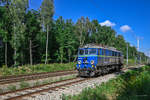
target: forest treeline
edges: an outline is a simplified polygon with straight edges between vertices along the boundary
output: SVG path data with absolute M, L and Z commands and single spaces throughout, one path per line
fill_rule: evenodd
M 130 43 L 126 42 L 123 36 L 118 34 L 110 27 L 105 26 L 101 26 L 97 20 L 91 20 L 87 17 L 82 17 L 77 20 L 77 22 L 73 22 L 71 18 L 66 20 L 61 16 L 57 19 L 53 20 L 54 10 L 54 0 L 43 0 L 41 5 L 38 10 L 29 9 L 29 0 L 1 0 L 0 3 L 0 66 L 4 65 L 11 66 L 16 66 L 28 64 L 51 63 L 65 63 L 74 61 L 77 55 L 77 51 L 79 47 L 89 43 L 101 44 L 114 47 L 123 52 L 125 59 L 126 55 L 127 46 L 128 44 L 129 54 L 129 58 L 133 59 L 140 54 L 142 58 L 147 59 L 143 52 L 137 52 L 136 47 L 130 46 Z

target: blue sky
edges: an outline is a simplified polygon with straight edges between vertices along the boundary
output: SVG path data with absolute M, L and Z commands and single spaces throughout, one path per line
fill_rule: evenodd
M 138 36 L 143 38 L 140 42 L 140 51 L 146 52 L 150 51 L 150 44 L 149 46 L 150 40 L 150 0 L 54 0 L 55 2 L 55 12 L 54 19 L 57 19 L 59 15 L 60 16 L 63 16 L 64 19 L 71 19 L 75 22 L 82 16 L 89 17 L 91 20 L 96 19 L 103 25 L 107 25 L 112 27 L 115 31 L 116 29 L 117 34 L 121 34 L 124 36 L 125 40 L 129 42 L 133 45 L 135 46 L 137 45 L 135 36 Z M 34 9 L 38 9 L 39 8 L 42 1 L 43 0 L 32 0 L 30 7 Z

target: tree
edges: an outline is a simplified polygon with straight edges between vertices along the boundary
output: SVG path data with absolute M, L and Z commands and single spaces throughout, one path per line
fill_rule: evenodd
M 125 41 L 124 37 L 121 35 L 116 35 L 116 32 L 110 27 L 105 26 L 101 26 L 97 19 L 91 20 L 87 17 L 82 17 L 78 19 L 76 23 L 73 23 L 71 19 L 64 20 L 61 16 L 56 20 L 53 20 L 54 9 L 53 0 L 43 0 L 40 11 L 30 10 L 28 8 L 28 0 L 0 0 L 0 67 L 4 64 L 9 66 L 16 65 L 33 64 L 45 63 L 45 64 L 49 62 L 53 63 L 57 62 L 64 63 L 68 62 L 75 61 L 78 49 L 81 46 L 91 43 L 101 44 L 109 46 L 114 47 L 123 52 L 124 57 L 126 58 L 127 44 L 129 45 L 128 49 L 129 53 L 129 58 L 134 60 L 134 57 L 138 57 L 140 55 L 142 59 L 147 57 L 142 53 L 137 51 L 135 47 L 132 47 L 129 43 Z
M 6 19 L 7 15 L 6 17 L 3 16 L 7 14 L 5 14 L 6 10 L 5 7 L 1 7 L 0 9 L 0 13 L 1 13 L 0 19 L 4 19 L 2 20 L 0 20 L 0 36 L 1 36 L 3 40 L 2 40 L 5 44 L 5 64 L 7 67 L 7 44 L 8 38 L 7 40 L 8 35 L 7 37 L 8 34 L 6 30 L 6 26 L 5 28 L 6 23 Z
M 28 11 L 28 14 L 27 12 L 25 20 L 26 26 L 26 33 L 25 31 L 27 43 L 30 45 L 28 45 L 29 49 L 30 61 L 31 66 L 33 63 L 33 49 L 37 47 L 39 45 L 35 42 L 38 40 L 34 37 L 38 37 L 37 36 L 40 32 L 40 27 L 41 29 L 39 21 L 37 20 L 39 16 L 39 12 L 38 12 L 34 10 L 30 10 L 32 11 Z
M 1 6 L 0 9 L 0 14 L 1 12 L 0 19 L 0 26 L 1 30 L 0 35 L 2 38 L 3 42 L 5 45 L 4 44 L 5 52 L 5 64 L 7 67 L 8 61 L 7 53 L 9 52 L 7 52 L 9 41 L 11 36 L 10 31 L 11 33 L 11 22 L 9 14 L 9 7 L 8 9 L 9 5 L 7 3 L 5 6 Z
M 48 44 L 49 40 L 48 36 L 49 38 L 49 31 L 51 24 L 53 20 L 52 17 L 53 17 L 54 11 L 53 0 L 43 0 L 41 7 L 41 16 L 43 24 L 43 29 L 46 30 L 47 35 L 46 46 L 46 53 L 45 64 L 47 64 L 48 49 Z
M 19 65 L 19 55 L 21 58 L 22 61 L 23 59 L 23 52 L 20 51 L 20 53 L 19 53 L 19 49 L 21 49 L 21 46 L 24 40 L 24 36 L 25 28 L 24 19 L 25 13 L 28 7 L 28 0 L 12 0 L 11 3 L 10 8 L 9 6 L 10 14 L 12 19 L 13 27 L 13 32 L 11 42 L 11 44 L 14 49 L 14 64 L 15 66 Z
M 62 64 L 64 60 L 66 60 L 65 56 L 66 52 L 64 51 L 65 49 L 66 38 L 65 35 L 66 37 L 65 30 L 65 22 L 63 18 L 62 17 L 61 15 L 56 21 L 56 27 L 55 25 L 56 29 L 56 35 L 57 33 L 56 37 L 56 41 L 58 45 L 58 49 L 56 53 L 55 53 L 57 57 L 57 61 L 60 61 Z
M 74 28 L 72 20 L 66 20 L 65 31 L 65 38 L 67 39 L 66 42 L 65 47 L 67 51 L 69 63 L 71 61 L 71 57 L 73 54 L 73 53 L 75 50 L 77 44 L 77 40 L 74 32 L 75 26 Z
M 80 46 L 83 46 L 85 43 L 85 27 L 86 23 L 85 22 L 85 18 L 83 17 L 82 16 L 80 20 L 79 18 L 76 24 L 76 31 L 75 29 L 76 33 L 76 34 L 78 38 Z

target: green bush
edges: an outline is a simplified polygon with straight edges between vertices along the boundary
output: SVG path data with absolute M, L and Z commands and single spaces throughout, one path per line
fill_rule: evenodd
M 7 66 L 2 66 L 4 67 L 0 68 L 0 76 L 16 75 L 25 74 L 35 73 L 48 72 L 62 71 L 69 70 L 73 70 L 75 66 L 75 63 L 71 63 L 63 64 L 53 63 L 55 64 L 45 64 L 31 65 L 33 66 L 29 65 L 22 66 L 16 67 L 12 67 L 8 68 Z
M 63 96 L 63 100 L 149 100 L 150 96 L 150 66 L 146 66 L 139 69 L 130 71 L 129 71 L 126 73 L 119 76 L 115 79 L 112 79 L 105 83 L 103 83 L 95 88 L 88 88 L 83 90 L 79 95 L 71 96 Z

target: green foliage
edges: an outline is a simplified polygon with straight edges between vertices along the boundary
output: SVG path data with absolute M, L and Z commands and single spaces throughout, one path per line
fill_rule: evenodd
M 0 10 L 0 43 L 3 43 L 0 46 L 0 67 L 4 64 L 9 66 L 19 66 L 29 64 L 38 64 L 46 62 L 47 63 L 59 63 L 57 62 L 65 63 L 75 61 L 77 53 L 79 47 L 90 43 L 101 44 L 114 47 L 123 52 L 124 57 L 126 60 L 127 43 L 129 46 L 129 59 L 138 59 L 140 54 L 143 63 L 145 63 L 147 58 L 144 53 L 136 51 L 136 47 L 132 47 L 129 43 L 125 41 L 124 37 L 121 35 L 117 35 L 115 31 L 110 27 L 105 26 L 101 26 L 97 20 L 91 20 L 87 17 L 82 17 L 78 19 L 76 23 L 69 19 L 64 20 L 61 16 L 55 20 L 53 19 L 54 11 L 54 0 L 43 0 L 39 10 L 37 11 L 28 9 L 29 5 L 29 0 L 4 0 L 0 2 L 1 3 Z M 15 72 L 18 73 L 20 72 Z
M 5 76 L 9 74 L 11 74 L 12 70 L 10 70 L 7 66 L 3 65 L 4 66 L 0 69 L 1 73 L 1 77 L 2 75 Z
M 56 63 L 52 64 L 41 64 L 35 65 L 31 66 L 33 65 L 28 65 L 24 66 L 14 67 L 9 68 L 6 66 L 2 66 L 4 67 L 0 68 L 0 76 L 16 75 L 25 74 L 36 73 L 45 72 L 49 72 L 62 71 L 69 70 L 73 70 L 75 66 L 75 63 L 71 63 L 61 64 Z
M 9 15 L 12 19 L 12 35 L 10 43 L 12 47 L 14 50 L 14 65 L 17 66 L 18 66 L 20 62 L 18 61 L 21 59 L 18 59 L 23 57 L 23 52 L 21 46 L 23 46 L 23 45 L 25 38 L 25 33 L 24 35 L 25 29 L 26 27 L 24 23 L 23 23 L 27 7 L 28 7 L 28 0 L 20 1 L 22 0 L 12 0 L 10 5 L 9 8 Z
M 54 7 L 53 2 L 55 1 L 51 0 L 43 0 L 43 1 L 41 5 L 41 14 L 42 20 L 45 22 L 43 23 L 46 29 L 46 26 L 50 24 L 52 22 L 52 18 L 54 13 Z
M 103 83 L 99 86 L 95 86 L 97 87 L 93 89 L 91 88 L 87 88 L 83 90 L 81 94 L 73 96 L 63 96 L 63 100 L 142 100 L 149 100 L 150 96 L 150 92 L 149 94 L 150 89 L 149 84 L 150 86 L 150 66 L 146 66 L 139 69 L 130 71 L 129 71 L 126 73 L 121 75 L 115 79 L 112 79 L 105 83 Z

